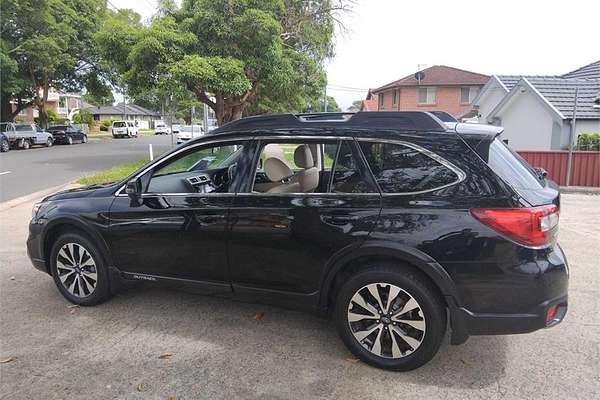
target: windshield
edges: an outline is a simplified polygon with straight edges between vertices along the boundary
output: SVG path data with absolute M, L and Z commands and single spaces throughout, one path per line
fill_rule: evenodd
M 32 130 L 31 125 L 25 124 L 21 124 L 19 125 L 15 125 L 15 130 L 18 131 L 28 131 Z
M 1 123 L 0 126 L 0 132 L 6 132 L 8 130 L 9 124 L 5 123 Z
M 114 122 L 113 125 L 113 127 L 119 128 L 124 127 L 126 127 L 126 123 L 124 122 Z
M 504 143 L 498 139 L 494 139 L 490 145 L 489 152 L 489 157 L 488 164 L 493 171 L 507 183 L 517 189 L 539 189 L 543 187 L 542 183 L 536 172 L 525 160 L 512 150 Z

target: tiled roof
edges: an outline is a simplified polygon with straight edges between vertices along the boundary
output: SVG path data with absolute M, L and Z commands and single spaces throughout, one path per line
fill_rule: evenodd
M 531 79 L 543 79 L 560 78 L 559 76 L 547 75 L 495 75 L 502 83 L 506 88 L 509 92 L 522 78 Z
M 120 115 L 124 114 L 129 115 L 152 116 L 159 116 L 159 113 L 152 111 L 140 106 L 133 104 L 127 104 L 123 107 L 123 103 L 119 103 L 114 106 L 109 106 L 91 107 L 87 108 L 92 114 L 107 115 Z
M 575 90 L 578 89 L 577 104 L 577 119 L 600 119 L 600 109 L 594 106 L 594 101 L 600 91 L 600 80 L 575 79 L 553 78 L 526 78 L 546 99 L 567 118 L 572 118 L 575 99 Z
M 489 76 L 460 69 L 441 65 L 436 65 L 423 70 L 424 78 L 419 82 L 415 78 L 414 74 L 412 74 L 373 90 L 375 92 L 394 87 L 403 86 L 432 85 L 484 85 L 490 77 Z
M 561 77 L 568 78 L 593 79 L 600 80 L 600 60 L 589 64 L 565 74 Z

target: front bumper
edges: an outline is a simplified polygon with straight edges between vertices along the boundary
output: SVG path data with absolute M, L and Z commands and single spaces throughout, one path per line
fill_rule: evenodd
M 29 235 L 26 244 L 27 250 L 27 254 L 31 261 L 34 267 L 39 270 L 44 272 L 49 273 L 49 269 L 43 257 L 43 245 L 42 240 L 41 229 L 40 225 L 34 223 L 30 223 L 29 230 Z

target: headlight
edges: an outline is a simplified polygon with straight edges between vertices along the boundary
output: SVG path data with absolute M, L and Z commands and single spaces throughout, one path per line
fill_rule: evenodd
M 35 218 L 42 204 L 43 203 L 35 203 L 32 209 L 32 218 Z

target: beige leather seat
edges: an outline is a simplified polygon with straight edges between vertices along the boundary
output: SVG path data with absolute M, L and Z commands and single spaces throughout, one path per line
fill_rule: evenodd
M 294 163 L 303 170 L 296 172 L 293 180 L 300 185 L 299 192 L 305 193 L 312 192 L 318 187 L 319 181 L 319 171 L 315 164 L 313 155 L 308 145 L 302 145 L 297 147 L 294 153 Z
M 264 171 L 270 181 L 275 182 L 279 182 L 280 184 L 267 190 L 267 193 L 295 193 L 300 192 L 300 183 L 295 181 L 283 182 L 289 180 L 294 174 L 290 167 L 280 159 L 276 157 L 270 157 L 265 160 L 264 165 Z

